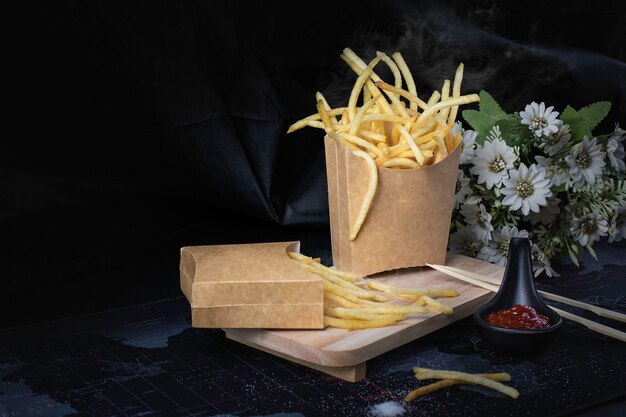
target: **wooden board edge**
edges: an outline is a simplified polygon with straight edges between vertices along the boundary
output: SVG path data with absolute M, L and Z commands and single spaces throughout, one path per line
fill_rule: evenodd
M 350 366 L 346 366 L 334 367 L 321 365 L 306 361 L 289 355 L 257 344 L 253 342 L 239 337 L 225 331 L 226 338 L 284 359 L 316 370 L 349 382 L 356 382 L 363 379 L 366 374 L 366 364 L 365 362 Z

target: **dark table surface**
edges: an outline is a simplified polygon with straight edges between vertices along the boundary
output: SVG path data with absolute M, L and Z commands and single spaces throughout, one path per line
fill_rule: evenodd
M 470 317 L 368 361 L 366 378 L 356 383 L 346 382 L 226 339 L 222 330 L 191 328 L 189 303 L 182 297 L 67 319 L 0 330 L 0 416 L 184 416 L 398 416 L 402 415 L 431 416 L 606 416 L 613 417 L 626 415 L 626 344 L 599 334 L 567 320 L 553 345 L 544 354 L 530 358 L 519 358 L 493 353 L 485 348 Z M 611 245 L 597 244 L 598 261 L 585 257 L 579 269 L 565 262 L 558 266 L 562 276 L 557 279 L 542 279 L 539 288 L 626 313 L 626 245 L 626 241 Z M 486 388 L 465 385 L 448 388 L 405 404 L 402 399 L 409 391 L 419 386 L 411 371 L 414 366 L 457 370 L 476 373 L 503 371 L 512 374 L 510 385 L 522 393 L 517 401 Z M 556 306 L 625 331 L 625 324 L 599 318 L 592 313 L 551 302 Z

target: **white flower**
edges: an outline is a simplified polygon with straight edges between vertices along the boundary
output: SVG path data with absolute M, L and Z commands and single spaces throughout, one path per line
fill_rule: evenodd
M 482 243 L 475 234 L 469 227 L 465 227 L 450 235 L 449 246 L 451 251 L 460 254 L 471 257 L 476 257 L 482 246 Z
M 547 206 L 546 198 L 552 195 L 550 189 L 551 181 L 545 178 L 544 171 L 540 169 L 534 163 L 527 168 L 525 164 L 521 163 L 518 170 L 510 170 L 510 179 L 503 180 L 504 186 L 501 193 L 507 196 L 502 201 L 503 205 L 511 206 L 513 210 L 521 209 L 522 213 L 527 216 L 530 211 L 539 212 L 541 206 Z
M 465 131 L 460 121 L 457 120 L 454 124 L 451 129 L 451 133 L 453 137 L 454 136 L 457 134 L 461 134 Z
M 589 245 L 598 240 L 602 236 L 607 236 L 608 232 L 608 222 L 601 214 L 592 212 L 579 218 L 573 217 L 570 224 L 570 231 L 575 240 L 576 240 L 583 246 Z
M 459 164 L 470 164 L 475 156 L 475 143 L 477 135 L 477 132 L 471 130 L 467 130 L 463 132 L 462 147 L 462 151 L 460 157 Z
M 617 208 L 614 214 L 611 218 L 609 226 L 610 228 L 608 232 L 609 237 L 608 240 L 609 243 L 618 242 L 622 240 L 626 235 L 626 206 L 622 206 Z
M 624 159 L 626 155 L 623 142 L 624 136 L 620 134 L 615 135 L 610 137 L 606 144 L 607 149 L 607 153 L 611 166 L 618 172 L 622 172 L 626 170 L 626 165 Z M 621 130 L 618 123 L 617 125 L 616 123 L 615 132 L 621 132 Z
M 505 266 L 508 256 L 509 246 L 511 238 L 516 237 L 521 237 L 528 238 L 529 234 L 525 229 L 520 231 L 515 227 L 503 226 L 499 232 L 494 232 L 493 238 L 488 245 L 483 247 L 478 255 L 478 258 L 501 266 Z
M 623 143 L 619 142 L 612 137 L 608 140 L 607 145 L 607 153 L 611 165 L 616 171 L 621 172 L 625 171 L 626 169 L 624 158 L 626 155 Z
M 487 243 L 491 238 L 491 233 L 494 229 L 491 223 L 492 216 L 488 213 L 487 213 L 483 204 L 478 205 L 462 204 L 460 211 L 464 218 L 468 228 L 471 229 L 474 233 L 483 243 Z
M 511 147 L 507 146 L 505 142 L 500 140 L 495 140 L 491 142 L 486 141 L 482 148 L 477 148 L 475 152 L 475 156 L 472 162 L 474 166 L 470 170 L 471 173 L 478 176 L 477 182 L 480 184 L 485 183 L 489 190 L 495 185 L 499 186 L 504 178 L 508 178 L 508 170 L 513 168 L 513 164 L 517 157 L 514 151 Z
M 601 144 L 597 144 L 597 138 L 593 137 L 590 141 L 586 135 L 582 142 L 573 148 L 573 153 L 567 156 L 565 160 L 570 168 L 569 172 L 575 184 L 579 188 L 583 186 L 586 181 L 589 184 L 594 184 L 597 178 L 601 177 L 602 173 L 602 168 L 607 164 L 604 160 L 606 153 L 601 150 Z
M 547 204 L 544 208 L 543 206 L 538 213 L 532 211 L 523 219 L 529 221 L 533 225 L 540 223 L 547 225 L 554 221 L 560 212 L 559 204 L 561 203 L 561 199 L 554 197 L 546 197 Z
M 551 158 L 546 158 L 542 156 L 538 155 L 534 157 L 538 164 L 544 171 L 546 178 L 550 179 L 554 185 L 558 186 L 567 181 L 569 175 L 567 170 L 561 166 L 558 162 Z
M 544 270 L 548 277 L 558 277 L 559 275 L 555 270 L 551 268 L 551 264 L 550 260 L 544 252 L 534 243 L 531 250 L 532 264 L 535 277 L 538 277 Z
M 470 186 L 470 179 L 464 176 L 464 173 L 462 169 L 458 169 L 455 196 L 455 201 L 454 208 L 456 209 L 465 201 L 466 197 L 472 193 L 472 190 Z
M 570 129 L 569 125 L 563 125 L 563 121 L 557 120 L 558 133 L 548 136 L 543 143 L 544 143 L 544 151 L 547 155 L 552 156 L 554 155 L 564 148 L 571 138 Z
M 524 111 L 520 112 L 521 119 L 521 123 L 527 125 L 531 131 L 533 131 L 534 135 L 538 137 L 546 136 L 555 133 L 559 130 L 557 119 L 559 113 L 553 110 L 553 106 L 546 108 L 544 101 L 539 104 L 535 102 L 530 103 L 532 104 L 526 106 Z

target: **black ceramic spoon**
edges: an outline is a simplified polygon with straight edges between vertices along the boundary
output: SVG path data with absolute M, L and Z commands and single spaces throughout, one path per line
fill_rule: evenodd
M 504 278 L 498 291 L 492 299 L 474 312 L 474 319 L 478 326 L 479 333 L 484 342 L 494 351 L 522 356 L 538 354 L 546 350 L 553 341 L 562 323 L 562 317 L 545 304 L 538 294 L 535 285 L 535 280 L 532 270 L 532 265 L 530 241 L 526 238 L 513 237 L 510 241 Z M 489 323 L 485 318 L 488 313 L 513 307 L 518 304 L 531 307 L 549 319 L 549 326 L 541 329 L 518 330 L 495 326 Z

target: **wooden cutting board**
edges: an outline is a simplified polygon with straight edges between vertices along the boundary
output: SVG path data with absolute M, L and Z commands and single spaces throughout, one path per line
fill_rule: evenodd
M 388 284 L 400 287 L 454 288 L 459 292 L 457 297 L 436 298 L 437 300 L 453 308 L 453 314 L 447 315 L 433 311 L 428 314 L 418 314 L 410 315 L 404 320 L 387 327 L 358 330 L 347 330 L 328 327 L 322 330 L 224 329 L 226 337 L 258 349 L 349 381 L 354 382 L 365 377 L 365 365 L 368 360 L 448 325 L 470 315 L 493 296 L 491 292 L 464 282 L 427 267 L 397 269 L 367 277 Z M 498 279 L 502 279 L 503 267 L 465 256 L 448 253 L 445 264 Z M 392 304 L 409 304 L 394 298 Z

